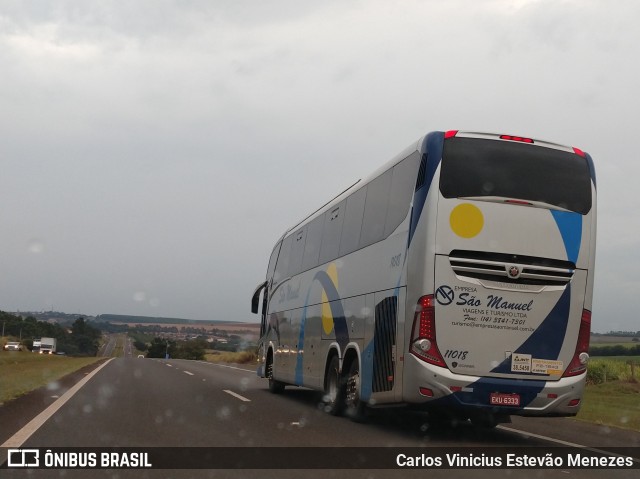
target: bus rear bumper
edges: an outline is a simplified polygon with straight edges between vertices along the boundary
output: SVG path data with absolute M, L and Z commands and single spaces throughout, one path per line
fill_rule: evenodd
M 447 369 L 427 364 L 411 355 L 406 355 L 405 360 L 403 399 L 406 403 L 427 408 L 440 407 L 462 410 L 472 410 L 485 409 L 498 414 L 530 416 L 573 416 L 577 414 L 581 404 L 584 388 L 586 373 L 576 377 L 562 378 L 556 381 L 515 379 L 494 377 L 483 377 L 455 374 Z M 503 400 L 504 404 L 495 404 Z

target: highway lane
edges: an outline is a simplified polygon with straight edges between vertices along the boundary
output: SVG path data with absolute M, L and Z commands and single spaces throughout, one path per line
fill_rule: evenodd
M 117 334 L 109 334 L 105 342 L 98 352 L 98 356 L 103 357 L 115 357 L 120 356 L 129 357 L 133 357 L 133 340 L 125 334 L 119 333 Z M 120 346 L 122 349 L 122 353 L 120 353 Z
M 98 356 L 103 357 L 112 357 L 115 347 L 117 343 L 117 335 L 108 335 L 107 342 L 103 345 L 98 353 Z
M 329 446 L 461 447 L 466 446 L 542 446 L 550 443 L 539 437 L 562 431 L 571 442 L 592 446 L 614 445 L 615 433 L 586 435 L 578 429 L 579 436 L 570 435 L 566 419 L 520 419 L 512 425 L 490 431 L 478 430 L 466 425 L 453 428 L 433 428 L 425 415 L 398 410 L 373 412 L 366 424 L 354 423 L 345 418 L 334 417 L 324 413 L 318 393 L 300 388 L 289 388 L 280 396 L 267 392 L 265 380 L 257 378 L 254 371 L 192 361 L 119 358 L 110 362 L 27 440 L 23 447 L 105 447 L 190 446 L 194 447 Z M 573 471 L 547 470 L 537 477 L 601 477 L 602 471 Z M 530 477 L 532 471 L 476 471 L 474 477 L 522 477 Z M 419 471 L 369 471 L 365 477 L 389 477 L 401 472 L 404 476 Z M 622 470 L 606 474 L 612 477 L 635 477 Z M 514 429 L 526 429 L 537 436 L 526 437 Z M 263 477 L 288 477 L 270 470 Z M 453 477 L 462 477 L 465 470 L 451 471 Z M 352 471 L 343 471 L 345 477 L 359 477 Z M 22 477 L 19 472 L 9 471 L 8 477 Z M 45 475 L 28 477 L 54 477 L 54 470 Z M 630 438 L 637 441 L 640 434 L 630 434 Z M 584 444 L 581 438 L 596 442 Z M 625 438 L 623 445 L 629 445 L 629 439 Z

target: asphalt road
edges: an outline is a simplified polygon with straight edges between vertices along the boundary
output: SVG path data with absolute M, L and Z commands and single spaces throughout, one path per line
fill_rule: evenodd
M 113 355 L 115 347 L 117 343 L 117 335 L 109 335 L 107 340 L 98 353 L 98 356 L 103 357 L 110 357 Z
M 119 358 L 111 361 L 82 387 L 78 392 L 24 442 L 23 447 L 243 447 L 248 455 L 258 447 L 398 447 L 402 448 L 423 447 L 549 446 L 569 443 L 598 448 L 624 446 L 640 447 L 640 433 L 592 425 L 561 418 L 515 418 L 513 423 L 490 430 L 478 430 L 467 424 L 444 428 L 432 426 L 425 414 L 398 410 L 374 410 L 363 425 L 344 418 L 330 416 L 323 410 L 318 393 L 300 388 L 288 388 L 282 396 L 268 393 L 265 380 L 257 378 L 253 369 L 190 361 Z M 389 477 L 424 476 L 424 471 L 374 470 L 359 471 L 339 470 L 320 471 L 262 470 L 259 477 L 366 477 L 370 478 Z M 2 470 L 2 477 L 164 477 L 157 471 L 90 471 L 30 471 Z M 547 478 L 588 477 L 637 477 L 637 471 L 567 470 L 535 470 L 535 477 Z M 167 477 L 257 477 L 247 471 L 167 471 Z M 534 477 L 532 470 L 473 470 L 473 477 Z M 447 470 L 446 477 L 468 477 L 470 470 Z M 435 471 L 438 478 L 446 471 Z
M 104 344 L 98 352 L 98 356 L 103 357 L 112 357 L 116 355 L 116 348 L 120 342 L 122 349 L 122 355 L 125 357 L 133 357 L 133 348 L 132 339 L 125 334 L 109 334 Z

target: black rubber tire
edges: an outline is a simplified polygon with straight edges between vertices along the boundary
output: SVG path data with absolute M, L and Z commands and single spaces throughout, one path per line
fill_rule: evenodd
M 325 411 L 332 415 L 337 416 L 342 414 L 344 407 L 344 382 L 340 373 L 338 355 L 333 355 L 330 361 L 325 374 L 323 403 Z
M 276 394 L 281 394 L 285 388 L 285 384 L 277 380 L 273 379 L 273 363 L 272 358 L 273 357 L 269 356 L 267 361 L 266 370 L 266 376 L 269 382 L 269 392 Z
M 366 415 L 366 405 L 360 398 L 360 374 L 358 361 L 356 357 L 350 364 L 349 371 L 345 377 L 344 381 L 345 401 L 345 415 L 355 422 L 364 422 Z

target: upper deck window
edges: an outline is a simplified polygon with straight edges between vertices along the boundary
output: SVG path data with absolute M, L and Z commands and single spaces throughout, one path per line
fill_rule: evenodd
M 505 141 L 457 137 L 445 140 L 440 179 L 440 190 L 445 198 L 472 197 L 494 197 L 520 199 L 545 203 L 586 215 L 591 210 L 591 181 L 587 161 L 576 154 L 555 149 Z

